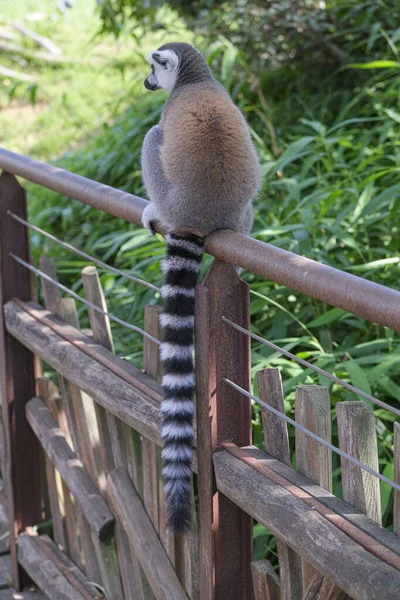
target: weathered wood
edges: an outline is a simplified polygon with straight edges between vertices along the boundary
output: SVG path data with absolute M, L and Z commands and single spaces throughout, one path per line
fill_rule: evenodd
M 60 502 L 64 505 L 64 500 L 62 488 L 57 485 L 57 477 L 55 468 L 49 458 L 45 455 L 45 462 L 47 485 L 47 492 L 49 496 L 50 509 L 53 527 L 53 533 L 56 543 L 60 545 L 64 551 L 68 551 L 68 541 L 65 520 L 60 509 Z M 42 376 L 36 380 L 39 397 L 40 397 L 49 409 L 54 419 L 58 422 L 57 416 L 60 414 L 60 399 L 58 390 L 51 380 Z
M 101 488 L 102 476 L 99 453 L 99 436 L 95 414 L 94 403 L 92 398 L 64 379 L 63 382 L 63 395 L 71 424 L 70 427 L 75 449 L 83 462 L 87 471 L 96 485 Z M 61 304 L 61 317 L 74 328 L 79 329 L 79 320 L 75 300 L 72 298 L 63 298 Z M 103 474 L 103 488 L 105 484 L 105 479 Z
M 399 484 L 400 482 L 400 423 L 396 422 L 394 424 L 394 481 Z M 393 511 L 393 530 L 395 534 L 400 535 L 400 492 L 394 490 Z
M 345 600 L 350 597 L 330 581 L 317 572 L 315 574 L 303 596 L 303 600 Z
M 106 539 L 113 533 L 114 519 L 110 511 L 91 480 L 81 461 L 68 445 L 58 425 L 41 399 L 33 397 L 29 402 L 26 408 L 27 418 L 40 443 L 54 465 L 60 473 L 62 477 L 93 530 L 99 538 Z
M 11 578 L 11 559 L 9 554 L 0 556 L 0 589 L 4 589 L 9 587 L 9 585 Z
M 49 311 L 63 318 L 62 307 L 62 296 L 59 288 L 43 277 L 41 279 L 42 290 L 45 306 Z M 55 267 L 49 257 L 45 255 L 40 255 L 40 270 L 53 279 L 57 280 Z
M 81 458 L 91 477 L 95 481 L 94 465 L 88 443 L 89 436 L 86 424 L 81 393 L 77 387 L 72 385 L 59 374 L 58 378 L 61 394 L 57 407 L 51 411 L 68 443 L 77 453 L 79 458 Z M 89 525 L 81 513 L 77 508 L 64 481 L 62 481 L 61 492 L 64 502 L 65 517 L 68 545 L 64 547 L 74 562 L 81 567 L 85 564 L 86 573 L 95 581 L 100 581 L 100 575 Z M 45 307 L 53 313 L 75 327 L 79 327 L 79 321 L 74 300 L 70 298 L 62 298 L 60 289 L 43 277 L 41 279 Z M 40 257 L 40 267 L 43 272 L 57 282 L 57 276 L 55 268 L 51 260 L 45 256 Z M 82 558 L 81 545 L 83 550 Z
M 364 402 L 355 401 L 351 402 L 341 402 L 336 405 L 339 441 L 339 447 L 347 453 L 373 469 L 379 471 L 378 451 L 374 417 L 373 413 Z M 381 525 L 381 507 L 379 481 L 376 477 L 341 457 L 343 498 L 347 502 L 363 512 L 372 519 Z
M 303 594 L 302 589 L 301 561 L 299 556 L 288 546 L 277 537 L 277 545 L 281 583 L 281 594 L 282 600 L 301 600 Z M 264 435 L 264 440 L 266 452 L 278 459 L 282 463 L 290 467 L 290 454 L 287 423 L 266 409 L 262 408 L 262 415 Z M 278 368 L 268 368 L 257 373 L 258 380 L 259 398 L 281 412 L 285 414 L 283 389 L 281 376 Z
M 296 421 L 325 440 L 331 442 L 331 414 L 329 393 L 327 388 L 317 385 L 301 385 L 296 387 L 295 415 Z M 296 428 L 296 470 L 328 491 L 332 491 L 332 460 L 331 451 Z M 313 569 L 303 560 L 302 569 L 303 592 L 307 589 L 315 574 Z
M 159 463 L 159 451 L 154 443 L 143 437 L 142 444 L 143 476 L 143 502 L 156 530 L 160 533 L 159 514 L 159 486 L 160 474 L 158 469 Z M 162 364 L 159 358 L 159 346 L 144 336 L 143 355 L 143 363 L 144 371 L 150 376 L 160 381 L 162 377 Z M 161 339 L 162 332 L 159 322 L 159 316 L 162 311 L 162 306 L 145 306 L 144 323 L 144 329 L 156 338 Z
M 221 451 L 213 455 L 217 485 L 225 495 L 273 533 L 281 538 L 317 570 L 343 589 L 355 600 L 394 600 L 400 598 L 400 572 L 383 562 L 367 551 L 302 500 L 255 469 L 227 452 Z
M 102 469 L 105 476 L 116 466 L 116 460 L 121 464 L 126 464 L 127 460 L 126 454 L 125 433 L 121 422 L 108 412 L 99 404 L 95 401 L 95 410 L 100 438 Z M 115 576 L 121 576 L 124 595 L 124 600 L 133 600 L 137 598 L 138 590 L 135 573 L 136 569 L 131 570 L 134 563 L 132 559 L 129 542 L 121 524 L 117 519 L 115 531 L 115 544 L 118 555 L 118 564 L 115 560 L 109 561 L 109 566 L 114 566 Z M 87 300 L 107 312 L 107 306 L 96 267 L 89 266 L 83 269 L 82 277 Z M 93 339 L 113 353 L 114 349 L 109 318 L 89 307 L 89 318 L 92 331 Z M 110 589 L 110 583 L 107 588 L 112 598 L 116 598 L 121 590 Z M 115 588 L 116 582 L 111 581 L 111 585 Z M 113 549 L 109 548 L 110 558 Z M 107 489 L 103 490 L 107 498 Z
M 174 566 L 181 583 L 191 600 L 197 600 L 199 593 L 198 547 L 196 516 L 193 505 L 193 515 L 192 528 L 188 534 L 176 536 L 166 528 L 166 510 L 164 494 L 164 483 L 161 474 L 162 464 L 160 448 L 145 438 L 142 441 L 143 479 L 143 501 L 147 511 Z M 161 381 L 163 373 L 162 363 L 159 356 L 159 345 L 144 337 L 143 360 L 144 371 L 156 380 Z M 162 339 L 162 329 L 159 322 L 159 316 L 163 310 L 161 306 L 147 305 L 145 308 L 144 329 L 158 339 Z
M 16 594 L 16 592 L 9 588 L 10 589 L 0 591 L 0 600 L 48 600 L 46 596 L 39 591 L 35 590 L 25 590 Z
M 358 528 L 361 532 L 365 533 L 373 540 L 393 551 L 396 554 L 400 555 L 400 538 L 396 535 L 380 526 L 358 510 L 352 507 L 348 504 L 304 477 L 297 472 L 278 461 L 268 454 L 262 452 L 252 447 L 252 455 L 264 465 L 283 477 L 291 483 L 309 494 L 333 513 L 337 514 L 350 523 Z
M 187 596 L 183 590 L 177 576 L 153 526 L 150 519 L 125 470 L 117 469 L 108 475 L 107 481 L 110 498 L 114 508 L 125 529 L 132 547 L 137 555 L 157 600 L 187 600 Z
M 251 568 L 254 594 L 255 600 L 281 600 L 281 593 L 279 580 L 269 560 L 260 560 L 251 562 Z
M 48 541 L 44 544 L 38 536 L 32 536 L 22 533 L 19 537 L 18 553 L 18 557 L 22 565 L 40 589 L 44 591 L 50 600 L 95 600 L 99 595 L 87 580 L 82 580 L 83 575 L 77 576 L 76 573 L 77 567 L 65 557 L 62 561 L 58 555 L 55 544 Z
M 92 580 L 88 580 L 88 578 L 54 542 L 51 538 L 46 535 L 39 536 L 35 536 L 35 541 L 46 554 L 48 558 L 54 562 L 62 572 L 66 574 L 67 579 L 74 585 L 78 585 L 80 590 L 85 593 L 93 594 L 94 588 L 92 584 Z
M 4 504 L 0 502 L 0 554 L 4 554 L 10 552 L 10 529 L 7 509 Z
M 199 537 L 200 559 L 201 600 L 222 600 L 228 598 L 232 600 L 253 599 L 253 593 L 250 565 L 252 556 L 252 522 L 246 514 L 221 494 L 216 492 L 212 466 L 212 454 L 220 442 L 229 439 L 240 445 L 250 444 L 251 435 L 251 404 L 249 400 L 225 384 L 223 378 L 229 378 L 245 389 L 250 390 L 250 339 L 222 322 L 222 316 L 226 316 L 245 328 L 249 329 L 249 295 L 247 283 L 241 281 L 232 265 L 215 260 L 202 285 L 197 286 L 196 297 L 196 393 L 198 442 L 201 449 L 199 456 L 199 514 L 200 528 Z
M 57 334 L 50 328 L 34 318 L 14 302 L 8 302 L 4 309 L 6 325 L 10 333 L 39 355 L 58 372 L 81 389 L 94 396 L 102 406 L 150 439 L 162 446 L 161 431 L 161 418 L 159 408 L 159 403 L 129 384 L 72 344 L 67 344 L 64 339 Z M 54 317 L 48 319 L 54 321 L 62 327 L 62 322 Z M 78 338 L 83 339 L 85 336 L 76 332 Z M 86 338 L 89 346 L 91 344 L 90 339 Z M 125 361 L 119 360 L 122 367 Z
M 266 408 L 261 407 L 265 446 L 267 452 L 285 464 L 290 466 L 290 453 L 287 427 L 287 423 L 270 412 Z M 261 400 L 283 413 L 285 413 L 282 381 L 279 368 L 267 368 L 257 373 L 259 396 Z
M 19 572 L 17 560 L 16 535 L 25 528 L 40 523 L 42 515 L 42 469 L 40 447 L 25 417 L 25 405 L 35 392 L 34 358 L 31 352 L 18 341 L 6 333 L 3 318 L 3 305 L 15 296 L 29 301 L 31 292 L 29 273 L 25 268 L 14 261 L 9 254 L 11 252 L 29 262 L 29 252 L 27 230 L 6 214 L 9 209 L 26 220 L 26 193 L 13 176 L 3 172 L 0 177 L 0 391 L 2 411 L 2 425 L 4 432 L 4 441 L 2 461 L 3 478 L 7 481 L 8 512 L 10 523 L 10 543 L 12 559 L 12 570 L 14 586 L 19 589 L 20 585 L 29 581 Z

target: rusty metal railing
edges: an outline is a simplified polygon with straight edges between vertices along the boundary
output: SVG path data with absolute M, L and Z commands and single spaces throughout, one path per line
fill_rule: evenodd
M 216 258 L 223 260 L 328 304 L 345 310 L 370 321 L 400 332 L 400 291 L 380 285 L 271 245 L 232 231 L 223 230 L 212 233 L 208 236 L 205 243 L 205 250 Z M 141 225 L 141 216 L 147 202 L 142 198 L 99 183 L 56 167 L 0 148 L 0 168 L 8 172 L 120 218 Z

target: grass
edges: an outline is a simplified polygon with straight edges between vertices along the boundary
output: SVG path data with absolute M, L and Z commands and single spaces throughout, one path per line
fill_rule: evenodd
M 24 0 L 20 2 L 3 2 L 0 24 L 18 20 L 37 32 L 50 38 L 61 50 L 67 62 L 56 66 L 33 60 L 24 60 L 11 53 L 0 55 L 0 64 L 38 78 L 34 84 L 7 78 L 0 79 L 0 143 L 9 149 L 45 160 L 51 160 L 76 149 L 95 132 L 109 124 L 134 101 L 143 76 L 143 51 L 132 36 L 122 36 L 117 42 L 110 36 L 97 37 L 100 26 L 93 1 L 74 3 L 74 7 L 64 15 L 57 9 L 55 0 L 42 0 L 39 10 L 36 2 Z M 35 49 L 32 42 L 21 39 L 17 42 L 31 49 Z

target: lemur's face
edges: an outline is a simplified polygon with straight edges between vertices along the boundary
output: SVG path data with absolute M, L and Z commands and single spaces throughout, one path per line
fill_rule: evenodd
M 152 70 L 151 74 L 146 79 L 144 82 L 145 87 L 149 90 L 165 89 L 170 92 L 171 92 L 175 85 L 177 78 L 179 67 L 179 59 L 176 53 L 171 50 L 163 50 L 150 52 L 147 59 L 151 66 Z

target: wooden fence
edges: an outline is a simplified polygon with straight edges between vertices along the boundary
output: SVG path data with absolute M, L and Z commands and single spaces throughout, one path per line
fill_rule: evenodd
M 400 331 L 400 293 L 229 231 L 209 235 L 205 248 L 217 258 L 196 293 L 196 428 L 194 469 L 198 506 L 191 532 L 181 537 L 165 531 L 165 509 L 160 471 L 161 421 L 159 407 L 162 397 L 157 340 L 160 336 L 157 306 L 146 306 L 143 345 L 143 371 L 115 355 L 105 300 L 96 268 L 90 265 L 81 271 L 92 331 L 81 331 L 74 299 L 62 298 L 53 264 L 43 256 L 39 268 L 45 307 L 33 303 L 26 218 L 26 194 L 12 173 L 138 224 L 146 201 L 41 163 L 0 150 L 0 268 L 0 386 L 3 416 L 1 454 L 4 491 L 1 499 L 8 505 L 14 585 L 21 587 L 31 578 L 51 599 L 166 600 L 325 600 L 394 600 L 400 598 L 400 492 L 394 491 L 394 533 L 381 527 L 379 480 L 359 464 L 378 472 L 378 456 L 374 417 L 367 403 L 359 401 L 337 403 L 336 411 L 340 450 L 357 459 L 355 464 L 342 455 L 343 501 L 332 494 L 332 450 L 315 437 L 331 442 L 331 405 L 328 390 L 321 386 L 298 386 L 296 393 L 296 470 L 291 463 L 281 378 L 278 369 L 265 369 L 257 373 L 264 431 L 265 453 L 251 445 L 250 337 L 242 332 L 250 330 L 249 289 L 230 264 L 238 265 L 358 315 Z M 277 537 L 279 579 L 268 560 L 253 561 L 253 525 L 256 520 Z M 400 483 L 400 427 L 395 423 L 395 482 Z M 41 361 L 53 368 L 59 378 L 57 385 L 41 374 Z M 49 515 L 53 526 L 47 530 Z

